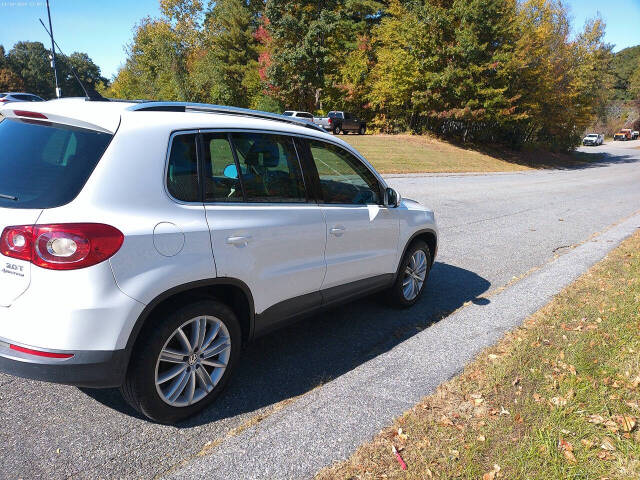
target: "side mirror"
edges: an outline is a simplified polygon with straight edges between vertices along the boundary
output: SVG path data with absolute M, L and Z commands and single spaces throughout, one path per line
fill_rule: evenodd
M 386 191 L 386 195 L 387 199 L 386 204 L 389 207 L 395 208 L 399 206 L 401 203 L 401 195 L 392 188 L 387 188 Z
M 223 171 L 223 175 L 228 178 L 235 179 L 239 178 L 238 177 L 238 172 L 235 164 L 228 164 Z

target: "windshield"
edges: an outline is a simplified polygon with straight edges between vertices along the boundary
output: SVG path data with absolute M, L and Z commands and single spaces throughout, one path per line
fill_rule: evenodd
M 587 135 L 587 138 L 595 138 L 599 135 L 595 134 L 591 134 Z
M 76 197 L 88 179 L 110 142 L 112 135 L 91 130 L 40 122 L 12 119 L 4 119 L 0 125 L 0 207 L 9 208 L 53 208 L 70 202 Z

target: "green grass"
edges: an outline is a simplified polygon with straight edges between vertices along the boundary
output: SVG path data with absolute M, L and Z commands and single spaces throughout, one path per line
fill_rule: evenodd
M 382 432 L 370 443 L 364 445 L 348 460 L 318 473 L 319 479 L 350 478 L 391 478 L 424 479 L 432 478 L 495 479 L 621 479 L 640 478 L 640 433 L 636 424 L 640 420 L 640 234 L 636 234 L 517 329 L 509 334 L 497 345 L 484 352 L 457 377 L 448 382 Z M 409 470 L 402 471 L 391 451 L 392 444 L 399 448 Z
M 557 154 L 546 152 L 517 152 L 501 149 L 481 151 L 477 149 L 464 148 L 424 135 L 342 135 L 339 137 L 348 142 L 364 155 L 381 173 L 458 172 L 490 172 L 527 170 L 533 168 L 563 167 L 595 159 L 599 155 L 589 154 L 577 155 Z

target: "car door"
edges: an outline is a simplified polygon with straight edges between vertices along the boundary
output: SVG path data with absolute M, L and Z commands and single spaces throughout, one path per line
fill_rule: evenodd
M 322 288 L 325 301 L 330 302 L 337 298 L 371 288 L 376 288 L 392 280 L 397 267 L 397 252 L 399 237 L 399 220 L 396 210 L 383 206 L 383 194 L 381 184 L 371 170 L 356 156 L 338 145 L 318 140 L 308 139 L 306 153 L 312 162 L 322 209 L 327 223 L 327 242 L 325 254 L 327 269 Z
M 316 201 L 309 198 L 293 138 L 285 135 L 257 132 L 204 132 L 202 136 L 205 210 L 211 234 L 215 262 L 218 276 L 236 279 L 246 284 L 252 293 L 256 315 L 256 333 L 266 332 L 293 315 L 313 309 L 320 304 L 320 289 L 326 270 L 324 255 L 326 243 L 326 225 L 323 214 Z

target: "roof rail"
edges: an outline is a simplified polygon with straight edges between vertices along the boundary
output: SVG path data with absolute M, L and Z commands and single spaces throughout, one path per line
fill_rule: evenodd
M 249 117 L 283 122 L 305 127 L 324 132 L 323 128 L 305 119 L 294 117 L 288 117 L 283 115 L 267 112 L 235 107 L 200 103 L 180 102 L 166 102 L 144 101 L 140 103 L 129 107 L 128 110 L 135 111 L 153 111 L 176 112 L 197 112 L 244 116 Z

